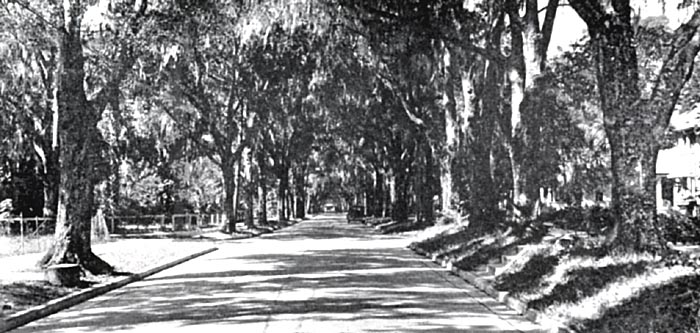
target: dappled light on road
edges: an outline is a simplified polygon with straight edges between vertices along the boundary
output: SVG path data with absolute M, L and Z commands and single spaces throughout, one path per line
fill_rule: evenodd
M 482 293 L 468 287 L 464 282 L 418 257 L 406 249 L 406 239 L 376 234 L 361 226 L 347 224 L 340 218 L 320 219 L 303 222 L 296 226 L 262 238 L 219 244 L 220 250 L 169 270 L 33 324 L 19 331 L 84 332 L 127 331 L 242 332 L 517 332 L 536 328 Z

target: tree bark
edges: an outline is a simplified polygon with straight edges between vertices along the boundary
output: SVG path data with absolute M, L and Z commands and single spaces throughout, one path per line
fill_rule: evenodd
M 245 223 L 248 228 L 255 228 L 254 221 L 254 186 L 251 184 L 247 184 L 245 192 L 245 199 L 247 207 L 245 214 Z
M 103 143 L 97 127 L 101 114 L 87 100 L 83 84 L 85 76 L 84 69 L 84 61 L 80 28 L 80 21 L 82 13 L 82 3 L 77 0 L 63 2 L 63 13 L 59 16 L 64 30 L 59 33 L 59 54 L 57 95 L 58 113 L 59 117 L 58 122 L 60 183 L 58 194 L 58 206 L 55 242 L 40 262 L 45 266 L 66 263 L 75 263 L 94 274 L 112 273 L 114 268 L 94 254 L 91 249 L 91 219 L 96 210 L 94 202 L 94 188 L 100 178 Z
M 471 109 L 467 112 L 471 120 L 471 138 L 468 144 L 470 152 L 469 167 L 469 198 L 470 226 L 478 230 L 488 231 L 494 229 L 499 222 L 497 205 L 498 195 L 493 177 L 492 153 L 496 121 L 499 109 L 499 102 L 498 95 L 501 90 L 502 69 L 495 63 L 483 59 L 473 65 L 473 70 L 468 78 L 463 78 L 463 89 L 468 88 L 475 89 L 477 98 L 465 101 L 465 108 Z
M 265 158 L 264 154 L 260 152 L 257 153 L 258 167 L 259 169 L 257 174 L 259 197 L 259 207 L 260 205 L 258 220 L 260 225 L 264 225 L 267 224 L 267 189 L 266 174 L 267 170 Z
M 298 167 L 294 175 L 295 193 L 295 203 L 296 207 L 295 212 L 295 218 L 302 219 L 306 217 L 305 206 L 306 193 L 305 176 L 305 167 Z
M 396 156 L 396 167 L 392 170 L 394 174 L 394 178 L 393 195 L 394 201 L 392 204 L 392 219 L 398 222 L 407 222 L 409 214 L 409 197 L 410 193 L 412 168 L 415 149 L 407 147 L 400 143 L 397 143 L 399 147 L 404 148 L 398 150 L 404 152 Z
M 524 163 L 525 157 L 528 152 L 526 131 L 523 125 L 522 117 L 533 117 L 526 112 L 539 112 L 537 108 L 532 105 L 533 100 L 530 96 L 537 91 L 537 80 L 544 71 L 547 51 L 558 6 L 559 0 L 549 0 L 546 8 L 545 21 L 540 28 L 538 0 L 526 0 L 524 17 L 519 15 L 520 5 L 516 0 L 509 0 L 507 4 L 507 13 L 511 22 L 510 31 L 512 53 L 510 57 L 509 68 L 511 116 L 509 138 L 506 146 L 511 166 L 512 187 L 511 199 L 517 214 L 519 209 L 526 205 L 532 205 L 532 194 L 542 185 L 530 182 L 526 175 L 529 171 Z
M 418 195 L 420 212 L 421 217 L 418 222 L 424 225 L 431 225 L 435 222 L 434 205 L 434 201 L 433 199 L 438 192 L 436 190 L 437 180 L 433 171 L 439 168 L 434 161 L 433 150 L 429 142 L 422 143 L 423 157 L 423 169 L 420 175 L 419 180 L 421 183 L 422 190 L 418 191 Z
M 234 183 L 232 209 L 232 218 L 229 219 L 229 232 L 233 234 L 236 230 L 235 224 L 237 223 L 238 214 L 240 209 L 240 196 L 241 186 L 242 180 L 240 175 L 241 163 L 241 158 L 239 158 L 236 163 L 234 169 L 233 181 Z
M 444 122 L 445 144 L 439 159 L 440 175 L 441 201 L 441 210 L 443 214 L 452 214 L 454 211 L 454 202 L 457 196 L 453 188 L 453 181 L 452 170 L 457 149 L 459 145 L 459 128 L 457 120 L 456 100 L 454 92 L 455 82 L 453 72 L 453 66 L 449 49 L 444 48 L 444 70 L 445 80 L 442 88 L 443 92 L 444 110 Z
M 236 181 L 235 162 L 230 161 L 227 163 L 222 163 L 223 167 L 224 189 L 225 194 L 224 207 L 224 211 L 226 215 L 228 223 L 226 228 L 223 229 L 230 233 L 235 233 L 236 231 L 235 225 L 236 221 L 236 210 L 234 202 L 236 201 Z
M 383 172 L 379 169 L 375 167 L 374 176 L 374 181 L 372 191 L 373 202 L 372 207 L 371 214 L 376 217 L 383 217 L 385 210 L 385 202 L 386 198 L 385 193 L 385 178 Z
M 56 146 L 46 150 L 46 158 L 43 164 L 44 164 L 43 180 L 43 194 L 44 198 L 43 213 L 43 217 L 55 217 L 58 207 L 58 195 L 60 179 L 58 142 Z
M 278 212 L 278 221 L 284 221 L 288 220 L 287 215 L 287 197 L 289 185 L 289 181 L 288 170 L 287 168 L 283 168 L 286 172 L 279 172 L 278 175 L 279 182 L 278 187 L 278 196 L 277 194 L 278 206 L 277 208 Z
M 394 194 L 395 201 L 392 206 L 392 219 L 398 222 L 406 222 L 408 219 L 408 205 L 409 199 L 408 197 L 409 193 L 408 189 L 410 186 L 410 178 L 406 171 L 396 171 L 395 179 Z

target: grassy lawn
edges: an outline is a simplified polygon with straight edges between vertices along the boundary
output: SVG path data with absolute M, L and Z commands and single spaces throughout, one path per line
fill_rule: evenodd
M 87 273 L 83 280 L 85 287 L 122 278 L 124 274 L 140 273 L 161 265 L 216 246 L 216 241 L 227 241 L 246 238 L 265 233 L 294 224 L 296 222 L 284 222 L 270 221 L 265 227 L 247 228 L 241 224 L 237 225 L 238 231 L 234 234 L 223 233 L 215 229 L 192 232 L 172 233 L 167 234 L 159 233 L 113 237 L 109 240 L 93 241 L 93 252 L 113 266 L 119 274 L 112 276 L 93 276 Z M 52 236 L 41 236 L 36 246 L 31 246 L 29 241 L 24 243 L 24 253 L 22 255 L 18 237 L 0 237 L 0 267 L 4 267 L 0 274 L 0 318 L 46 302 L 78 290 L 78 288 L 69 288 L 53 286 L 44 281 L 44 273 L 36 264 L 51 243 Z
M 46 251 L 50 247 L 53 237 L 52 235 L 42 235 L 40 236 L 35 236 L 22 238 L 19 236 L 0 236 L 0 257 L 13 256 L 29 253 L 34 253 Z
M 43 271 L 35 265 L 43 253 L 36 253 L 12 257 L 0 258 L 0 264 L 5 269 L 0 274 L 0 303 L 2 310 L 0 317 L 5 316 L 68 294 L 79 289 L 53 286 L 44 281 Z M 123 273 L 139 273 L 149 269 L 214 246 L 212 242 L 192 241 L 173 239 L 121 239 L 94 245 L 94 252 L 114 266 L 117 271 Z M 85 286 L 106 282 L 117 279 L 124 276 L 92 276 L 88 274 L 84 277 Z

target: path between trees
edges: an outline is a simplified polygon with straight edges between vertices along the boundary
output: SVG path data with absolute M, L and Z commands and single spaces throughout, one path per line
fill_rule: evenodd
M 400 237 L 379 235 L 360 225 L 348 225 L 341 215 L 317 217 L 276 233 L 259 238 L 220 244 L 220 250 L 183 264 L 18 329 L 14 332 L 133 332 L 213 332 L 217 331 L 236 332 L 471 332 L 535 332 L 539 328 L 463 281 L 406 249 L 409 240 Z

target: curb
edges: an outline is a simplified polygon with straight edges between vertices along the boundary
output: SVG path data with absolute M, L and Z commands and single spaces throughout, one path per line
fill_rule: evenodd
M 438 259 L 437 256 L 432 256 L 424 250 L 416 246 L 409 246 L 409 248 L 417 254 L 425 257 L 436 264 L 446 268 L 456 275 L 485 293 L 489 296 L 497 300 L 518 313 L 533 323 L 544 326 L 544 332 L 555 333 L 574 333 L 576 332 L 567 327 L 552 323 L 552 320 L 540 312 L 532 309 L 528 309 L 527 303 L 511 295 L 507 292 L 499 291 L 494 288 L 486 281 L 480 278 L 468 271 L 463 270 L 453 265 L 451 261 L 446 259 L 442 260 Z
M 65 296 L 50 301 L 45 304 L 39 305 L 11 315 L 4 319 L 0 324 L 0 332 L 5 332 L 50 315 L 80 303 L 126 285 L 143 279 L 164 270 L 175 266 L 198 257 L 218 250 L 218 248 L 214 247 L 193 254 L 148 270 L 147 271 L 122 278 L 115 281 L 97 285 L 97 286 L 75 292 Z

